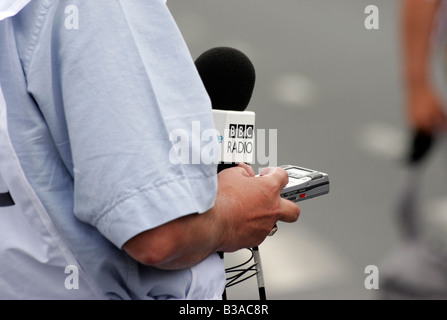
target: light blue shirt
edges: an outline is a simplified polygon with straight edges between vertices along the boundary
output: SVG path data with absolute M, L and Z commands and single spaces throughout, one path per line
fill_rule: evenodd
M 13 155 L 23 171 L 23 184 L 31 188 L 49 221 L 39 222 L 43 228 L 55 229 L 49 243 L 72 256 L 87 280 L 108 298 L 133 299 L 150 299 L 215 298 L 222 293 L 225 279 L 223 263 L 215 254 L 194 268 L 176 271 L 164 271 L 138 264 L 121 249 L 123 244 L 135 235 L 191 213 L 204 213 L 213 206 L 217 190 L 216 166 L 200 164 L 173 164 L 169 156 L 173 144 L 168 134 L 177 128 L 191 132 L 191 123 L 198 120 L 202 131 L 214 127 L 209 99 L 179 31 L 163 0 L 72 0 L 66 1 L 32 0 L 23 10 L 13 17 L 0 21 L 0 84 L 6 108 L 4 132 L 0 139 L 8 137 Z M 5 284 L 0 281 L 0 298 L 15 296 L 4 291 L 14 289 L 14 283 Z M 64 286 L 58 282 L 41 289 L 42 298 L 55 285 Z M 1 277 L 16 277 L 13 270 L 0 272 Z M 0 262 L 6 249 L 0 234 Z M 11 198 L 20 198 L 10 182 Z M 8 169 L 0 173 L 8 186 Z M 21 280 L 40 276 L 37 271 Z M 191 147 L 201 149 L 207 141 Z M 25 293 L 16 292 L 16 297 L 23 297 Z

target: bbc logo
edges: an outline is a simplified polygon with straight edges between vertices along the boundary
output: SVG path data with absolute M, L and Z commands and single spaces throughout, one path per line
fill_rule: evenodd
M 229 129 L 229 138 L 249 139 L 253 139 L 254 135 L 254 125 L 233 124 L 230 124 Z

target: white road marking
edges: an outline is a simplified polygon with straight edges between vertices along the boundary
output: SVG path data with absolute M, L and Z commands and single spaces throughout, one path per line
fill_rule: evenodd
M 324 287 L 334 286 L 341 283 L 349 277 L 353 268 L 346 258 L 320 236 L 308 228 L 302 226 L 294 233 L 287 232 L 281 233 L 281 228 L 275 236 L 266 239 L 260 248 L 266 290 L 270 298 L 289 293 L 303 292 Z M 256 277 L 244 283 L 228 289 L 230 299 L 256 298 L 257 290 Z M 235 253 L 225 255 L 225 265 L 229 267 L 244 262 L 249 256 L 247 251 L 243 250 Z
M 398 160 L 403 158 L 407 144 L 406 135 L 404 131 L 392 125 L 385 123 L 371 123 L 362 129 L 358 136 L 358 144 L 360 148 L 372 155 L 380 157 L 389 160 Z
M 311 79 L 304 75 L 296 73 L 292 73 L 288 74 L 284 74 L 280 75 L 276 78 L 274 78 L 272 86 L 272 97 L 281 105 L 294 108 L 305 108 L 313 106 L 315 100 L 317 95 L 317 91 L 315 83 Z

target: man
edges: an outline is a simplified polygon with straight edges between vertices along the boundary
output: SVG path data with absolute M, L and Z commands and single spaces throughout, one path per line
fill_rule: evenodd
M 174 164 L 168 159 L 172 145 L 168 134 L 177 128 L 191 132 L 191 121 L 200 121 L 202 131 L 213 127 L 210 102 L 184 42 L 163 0 L 97 0 L 93 1 L 7 0 L 0 7 L 0 86 L 0 218 L 0 298 L 63 299 L 219 299 L 226 281 L 223 263 L 216 251 L 228 252 L 260 244 L 278 221 L 295 222 L 301 212 L 294 203 L 280 198 L 280 191 L 288 182 L 287 174 L 281 168 L 268 168 L 255 178 L 252 167 L 242 165 L 216 174 L 216 165 Z M 201 152 L 192 146 L 191 152 Z

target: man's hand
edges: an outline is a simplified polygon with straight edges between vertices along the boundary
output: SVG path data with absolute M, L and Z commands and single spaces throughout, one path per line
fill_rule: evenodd
M 263 170 L 259 177 L 255 177 L 253 170 L 250 166 L 242 164 L 236 167 L 224 170 L 218 175 L 218 191 L 214 207 L 204 214 L 192 214 L 170 222 L 157 228 L 142 233 L 127 241 L 123 248 L 131 256 L 142 263 L 164 269 L 179 269 L 195 265 L 203 260 L 211 254 L 218 251 L 230 252 L 259 245 L 266 237 L 277 221 L 294 222 L 299 218 L 300 210 L 296 204 L 280 197 L 280 192 L 288 181 L 288 174 L 282 168 L 268 168 Z
M 224 241 L 218 251 L 231 252 L 243 248 L 255 247 L 263 241 L 275 225 L 277 221 L 294 222 L 299 218 L 300 210 L 296 204 L 280 197 L 280 192 L 288 184 L 288 176 L 285 170 L 278 168 L 267 168 L 260 172 L 260 176 L 256 178 L 252 168 L 241 163 L 238 167 L 222 171 L 219 175 L 219 188 L 215 208 L 217 209 L 216 216 L 219 220 L 218 224 Z

